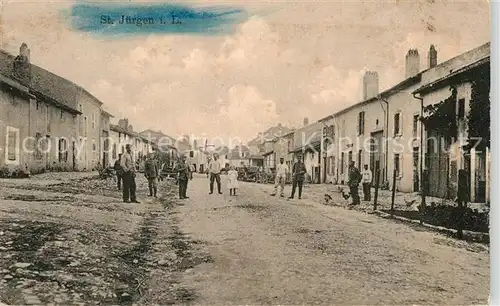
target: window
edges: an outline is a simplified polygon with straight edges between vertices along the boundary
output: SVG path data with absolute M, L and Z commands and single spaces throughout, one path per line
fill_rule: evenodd
M 396 176 L 398 177 L 402 176 L 401 169 L 401 159 L 400 154 L 395 154 L 394 157 L 394 169 L 396 172 Z
M 60 119 L 63 119 L 63 112 L 61 109 L 60 114 Z
M 194 157 L 194 151 L 190 151 L 189 153 L 189 157 L 192 158 Z
M 87 137 L 87 117 L 84 117 L 84 136 Z
M 340 169 L 341 173 L 344 173 L 344 165 L 345 155 L 343 151 L 341 154 L 341 158 Z
M 419 115 L 417 114 L 413 116 L 413 137 L 417 137 L 418 133 L 418 127 L 419 119 Z
M 349 165 L 350 163 L 353 159 L 353 152 L 351 151 L 349 151 L 348 156 L 348 161 Z
M 42 137 L 41 133 L 36 133 L 35 137 L 35 141 L 34 146 L 35 146 L 34 151 L 34 157 L 36 160 L 40 160 L 43 158 L 42 149 L 43 142 L 42 141 Z
M 396 113 L 394 116 L 394 136 L 396 136 L 401 135 L 400 124 L 400 118 L 401 114 L 400 113 Z
M 364 134 L 364 130 L 365 112 L 363 111 L 358 113 L 358 135 L 362 135 Z
M 96 118 L 95 113 L 92 113 L 92 129 L 95 129 L 96 127 Z
M 19 164 L 19 157 L 20 153 L 19 146 L 19 129 L 11 127 L 8 126 L 6 130 L 6 150 L 7 148 L 5 155 L 6 164 Z
M 362 169 L 362 161 L 363 163 L 362 154 L 363 156 L 362 150 L 359 150 L 358 153 L 358 168 L 361 169 Z
M 114 144 L 113 143 L 112 154 L 113 159 L 116 159 L 117 157 L 117 146 L 118 145 Z
M 58 144 L 58 158 L 59 162 L 67 162 L 68 153 L 67 146 L 67 140 L 64 138 L 60 138 Z
M 465 98 L 464 100 L 463 98 L 458 100 L 458 119 L 464 119 L 465 117 Z

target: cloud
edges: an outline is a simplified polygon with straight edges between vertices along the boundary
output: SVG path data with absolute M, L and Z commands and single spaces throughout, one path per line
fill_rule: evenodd
M 135 129 L 161 129 L 172 136 L 187 134 L 228 137 L 235 135 L 248 139 L 278 122 L 288 125 L 300 126 L 304 116 L 313 121 L 360 100 L 362 74 L 366 69 L 378 71 L 381 91 L 395 84 L 404 77 L 404 59 L 408 48 L 419 48 L 423 70 L 426 60 L 426 54 L 431 42 L 437 46 L 439 62 L 484 43 L 489 36 L 489 4 L 467 3 L 454 3 L 452 8 L 444 4 L 414 3 L 410 2 L 361 4 L 354 2 L 327 1 L 318 3 L 298 2 L 292 6 L 275 5 L 272 12 L 252 17 L 238 26 L 233 34 L 218 36 L 153 35 L 116 40 L 95 38 L 83 33 L 73 32 L 67 27 L 65 17 L 59 19 L 59 9 L 68 7 L 67 3 L 38 4 L 34 3 L 4 4 L 2 33 L 4 49 L 17 53 L 21 43 L 26 42 L 30 48 L 33 62 L 86 88 L 104 102 L 106 109 L 118 118 L 128 117 Z M 269 8 L 268 4 L 255 2 L 250 5 L 257 11 Z M 427 30 L 428 21 L 436 28 L 434 32 Z M 445 14 L 446 18 L 438 18 L 437 12 Z M 384 11 L 384 18 L 380 18 L 380 11 Z
M 224 124 L 221 125 L 229 132 L 231 137 L 239 136 L 243 139 L 247 140 L 256 135 L 254 131 L 259 131 L 267 129 L 268 127 L 277 123 L 278 117 L 276 110 L 276 106 L 274 101 L 264 98 L 258 90 L 254 86 L 236 85 L 230 88 L 227 94 L 227 100 L 221 108 L 219 113 L 221 118 L 224 118 Z

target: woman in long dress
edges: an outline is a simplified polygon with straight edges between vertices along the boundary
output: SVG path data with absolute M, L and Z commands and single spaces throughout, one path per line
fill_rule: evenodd
M 238 173 L 235 169 L 234 166 L 230 166 L 230 170 L 228 172 L 228 181 L 227 186 L 230 192 L 230 195 L 236 195 L 236 191 L 238 188 L 238 182 L 237 177 L 238 179 Z

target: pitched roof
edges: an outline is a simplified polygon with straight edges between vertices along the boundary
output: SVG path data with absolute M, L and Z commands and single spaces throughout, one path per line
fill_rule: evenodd
M 110 130 L 113 131 L 129 135 L 130 136 L 137 137 L 138 135 L 138 134 L 132 131 L 127 130 L 117 125 L 111 124 L 110 125 Z
M 454 79 L 463 75 L 466 73 L 476 69 L 490 65 L 490 56 L 488 56 L 469 64 L 454 71 L 430 83 L 423 85 L 411 93 L 414 94 L 418 93 L 425 94 L 433 91 L 447 85 L 449 80 Z
M 316 143 L 321 141 L 321 130 L 322 124 L 318 122 L 315 122 L 299 129 L 295 132 L 294 139 L 294 146 L 291 150 L 293 151 L 300 150 L 304 148 L 317 145 Z
M 79 91 L 83 92 L 91 97 L 97 102 L 102 105 L 102 102 L 85 89 L 68 80 L 34 64 L 30 64 L 31 80 L 19 80 L 13 73 L 13 65 L 15 56 L 3 50 L 0 50 L 0 73 L 10 78 L 18 80 L 21 84 L 30 88 L 33 93 L 40 95 L 46 98 L 52 103 L 59 107 L 74 113 L 79 113 L 76 97 Z

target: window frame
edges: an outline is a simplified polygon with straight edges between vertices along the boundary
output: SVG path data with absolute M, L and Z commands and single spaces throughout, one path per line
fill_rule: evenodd
M 360 111 L 358 114 L 358 123 L 357 121 L 358 125 L 358 136 L 364 135 L 365 129 L 365 111 Z
M 20 129 L 18 128 L 13 127 L 9 126 L 6 126 L 5 143 L 5 157 L 4 155 L 6 165 L 19 165 L 20 163 Z M 11 153 L 9 149 L 10 149 L 9 139 L 10 133 L 15 133 L 15 141 L 14 154 L 15 158 L 16 159 L 12 160 L 9 158 L 10 153 Z
M 414 113 L 412 119 L 413 117 L 413 124 L 412 129 L 413 137 L 418 137 L 419 128 L 420 114 L 421 113 Z
M 398 111 L 394 113 L 393 120 L 393 136 L 396 137 L 402 136 L 402 112 L 400 111 Z M 398 118 L 398 122 L 397 126 L 398 128 L 396 131 L 396 116 Z

